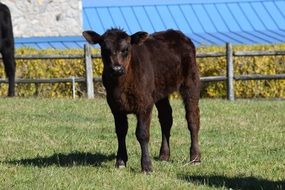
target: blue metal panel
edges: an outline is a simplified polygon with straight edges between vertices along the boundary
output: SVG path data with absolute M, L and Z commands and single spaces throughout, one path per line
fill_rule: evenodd
M 277 21 L 284 20 L 284 16 L 282 16 L 282 11 L 281 13 L 279 8 L 278 10 L 278 8 L 274 2 L 264 2 L 265 7 L 268 12 L 271 13 L 268 15 L 270 15 L 272 20 L 274 21 L 278 28 L 279 29 L 283 28 L 284 30 L 285 26 L 285 22 L 279 22 Z M 285 5 L 283 5 L 283 9 L 285 6 Z M 282 7 L 281 5 L 280 7 Z M 283 11 L 284 13 L 284 10 Z
M 175 17 L 171 11 L 169 5 L 162 5 L 161 8 L 162 6 L 164 7 L 165 15 L 163 14 L 162 18 L 167 19 L 164 21 L 166 24 L 166 28 L 180 29 L 179 28 L 179 27 L 175 18 Z M 161 14 L 162 16 L 162 13 Z
M 216 32 L 216 30 L 211 20 L 210 20 L 206 11 L 203 4 L 196 4 L 198 5 L 193 5 L 192 8 L 194 10 L 195 14 L 201 25 L 203 29 L 203 31 L 208 32 L 206 33 L 211 33 Z
M 229 30 L 229 31 L 233 31 L 237 32 L 241 31 L 241 29 L 233 16 L 233 14 L 229 9 L 227 4 L 217 4 L 216 6 L 218 11 L 222 18 L 225 24 Z
M 140 6 L 137 6 L 133 7 L 133 9 L 135 13 L 135 18 L 137 19 L 139 26 L 139 30 L 152 31 L 154 31 L 154 27 L 145 9 L 145 7 Z
M 244 14 L 245 15 L 247 20 L 251 26 L 252 28 L 252 30 L 265 30 L 265 28 L 260 20 L 253 7 L 249 4 L 240 4 L 240 9 Z
M 86 42 L 84 38 L 80 36 L 69 36 L 67 37 L 41 37 L 21 38 L 15 38 L 15 44 L 16 48 L 25 47 L 30 47 L 40 49 L 44 49 L 51 48 L 55 49 L 70 48 L 82 48 Z
M 114 27 L 120 28 L 118 27 L 126 28 L 128 27 L 124 17 L 122 13 L 121 9 L 120 9 L 116 7 L 112 7 L 114 8 L 109 8 L 110 15 L 112 15 L 112 19 L 114 24 Z
M 102 25 L 102 27 L 104 30 L 104 31 L 112 27 L 113 26 L 115 26 L 115 24 L 114 24 L 112 19 L 107 8 L 97 8 L 96 11 L 99 18 L 98 20 L 99 20 Z M 100 23 L 98 21 L 95 26 L 97 27 L 96 25 Z
M 136 0 L 138 1 L 130 0 L 120 0 L 122 1 L 114 0 L 106 0 L 102 1 L 98 0 L 83 0 L 83 7 L 94 7 L 94 5 L 97 7 L 103 7 L 122 6 L 144 6 L 151 5 L 149 6 L 158 5 L 173 5 L 192 4 L 222 4 L 227 3 L 246 2 L 244 3 L 252 2 L 269 1 L 273 1 L 271 0 L 159 0 L 161 1 L 153 0 Z M 279 0 L 274 0 L 277 1 Z
M 124 18 L 127 24 L 127 26 L 126 30 L 130 33 L 134 33 L 140 30 L 140 26 L 137 19 L 136 20 L 136 15 L 135 15 L 133 10 L 132 7 L 122 7 L 121 10 Z
M 265 6 L 261 3 L 252 3 L 252 5 L 254 8 L 258 16 L 266 29 L 269 29 L 276 30 L 277 28 L 273 21 L 271 16 L 268 13 L 264 7 Z
M 215 4 L 205 4 L 204 7 L 208 16 L 212 23 L 215 28 L 216 31 L 219 32 L 229 32 L 229 29 L 223 21 L 221 14 L 220 15 Z
M 162 0 L 158 1 L 152 0 L 124 0 L 120 1 L 114 0 L 106 0 L 102 1 L 96 0 L 83 0 L 83 30 L 93 30 L 101 34 L 111 27 L 123 28 L 127 33 L 131 34 L 142 30 L 151 33 L 172 28 L 180 30 L 190 37 L 196 45 L 223 45 L 227 42 L 235 44 L 280 43 L 284 43 L 285 39 L 285 0 Z M 39 38 L 16 39 L 16 48 L 25 45 L 29 45 L 40 48 L 46 47 L 53 48 L 61 48 L 82 47 L 85 42 L 82 37 L 45 37 Z
M 278 20 L 279 21 L 278 24 L 280 27 L 280 28 L 285 29 L 285 25 L 284 27 L 285 21 L 284 23 L 285 17 L 285 12 L 284 14 L 285 6 L 285 1 L 274 1 L 272 2 L 276 5 L 276 9 L 277 8 L 279 13 L 282 15 L 282 19 Z M 282 22 L 283 26 L 280 26 Z
M 205 32 L 198 17 L 197 17 L 196 13 L 193 8 L 192 6 L 188 5 L 184 5 L 180 6 L 181 8 L 182 13 L 184 16 L 184 18 L 188 18 L 187 21 L 189 27 L 191 32 L 196 33 L 203 33 Z
M 65 45 L 61 42 L 51 42 L 50 44 L 52 48 L 61 49 L 67 48 L 68 47 L 64 46 Z
M 155 31 L 159 31 L 164 30 L 166 29 L 164 25 L 157 9 L 157 6 L 148 6 L 145 8 L 148 15 L 151 15 L 148 17 L 151 17 L 152 23 L 152 24 L 154 27 Z
M 87 20 L 88 22 L 88 26 L 87 28 L 83 28 L 87 30 L 94 29 L 94 26 L 96 26 L 97 32 L 102 32 L 102 34 L 105 30 L 104 26 L 103 28 L 103 23 L 98 14 L 97 9 L 93 8 L 87 8 L 86 11 L 83 12 L 86 14 L 83 14 L 87 16 L 82 20 Z M 84 27 L 86 27 L 85 24 Z
M 240 4 L 234 3 L 236 4 L 229 4 L 228 7 L 229 11 L 231 12 L 233 17 L 241 30 L 244 31 L 249 31 L 253 30 L 253 29 L 246 16 L 242 10 L 241 9 L 239 5 Z
M 178 29 L 184 32 L 189 31 L 191 33 L 193 33 L 193 31 L 192 31 L 188 20 L 183 12 L 181 11 L 180 6 L 176 5 L 172 5 L 168 6 L 170 13 L 172 16 L 177 26 L 178 27 L 173 29 Z

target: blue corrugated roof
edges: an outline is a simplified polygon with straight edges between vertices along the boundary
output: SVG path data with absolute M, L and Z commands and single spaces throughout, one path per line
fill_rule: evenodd
M 83 48 L 83 47 L 86 42 L 86 40 L 81 36 L 67 36 L 65 37 L 40 37 L 20 38 L 15 38 L 15 44 L 16 48 L 23 47 L 30 47 L 39 49 L 52 48 L 56 49 L 75 48 Z
M 285 42 L 285 13 L 281 10 L 285 10 L 285 1 L 283 0 L 197 0 L 162 0 L 158 1 L 146 0 L 137 1 L 127 0 L 122 1 L 108 0 L 95 2 L 91 0 L 85 0 L 84 13 L 84 29 L 91 29 L 96 31 L 101 34 L 107 29 L 111 27 L 122 27 L 129 33 L 133 33 L 140 30 L 146 31 L 150 33 L 171 28 L 180 30 L 193 39 L 196 44 L 202 44 L 219 45 L 228 42 L 236 44 L 277 43 Z
M 193 40 L 196 45 L 222 45 L 228 42 L 235 44 L 256 44 L 283 43 L 285 40 L 285 13 L 281 10 L 285 10 L 285 0 L 162 0 L 158 1 L 150 0 L 142 0 L 138 1 L 128 0 L 116 1 L 118 0 L 106 0 L 102 1 L 88 0 L 83 0 L 83 29 L 87 30 L 91 29 L 102 34 L 106 30 L 112 27 L 119 27 L 124 29 L 130 34 L 142 30 L 150 33 L 171 28 L 181 30 Z M 70 38 L 66 36 L 66 41 Z M 81 47 L 82 41 L 79 42 Z

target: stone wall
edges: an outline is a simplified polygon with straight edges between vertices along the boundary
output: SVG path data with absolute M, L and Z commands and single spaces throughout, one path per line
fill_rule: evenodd
M 0 2 L 4 3 L 9 7 L 11 12 L 14 31 L 15 37 L 23 37 L 46 36 L 64 36 L 81 35 L 82 29 L 82 4 L 81 0 L 0 0 Z

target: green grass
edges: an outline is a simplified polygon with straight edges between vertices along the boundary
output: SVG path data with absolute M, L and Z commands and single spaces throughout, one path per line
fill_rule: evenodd
M 1 98 L 0 103 L 0 189 L 113 189 L 233 189 L 285 189 L 285 101 L 258 101 L 240 100 L 233 102 L 222 100 L 201 100 L 200 106 L 201 112 L 201 122 L 200 141 L 202 153 L 202 164 L 195 166 L 188 164 L 190 139 L 184 116 L 184 111 L 181 102 L 177 100 L 172 101 L 174 120 L 171 139 L 171 162 L 161 162 L 156 159 L 158 155 L 160 146 L 160 129 L 155 110 L 153 114 L 150 149 L 153 162 L 154 171 L 150 176 L 140 173 L 140 149 L 135 137 L 135 119 L 133 115 L 129 117 L 130 126 L 127 141 L 129 160 L 127 168 L 121 170 L 114 168 L 117 142 L 114 130 L 113 118 L 104 99 L 86 100 Z

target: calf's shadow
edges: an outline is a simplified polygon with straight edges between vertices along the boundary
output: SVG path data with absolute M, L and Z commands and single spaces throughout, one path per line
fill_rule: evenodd
M 77 152 L 73 152 L 71 153 L 66 154 L 60 153 L 56 153 L 50 156 L 43 157 L 39 156 L 38 156 L 34 158 L 26 158 L 17 160 L 13 160 L 5 161 L 5 163 L 17 165 L 32 166 L 42 167 L 55 166 L 61 167 L 80 166 L 93 166 L 98 167 L 102 166 L 102 164 L 108 161 L 114 160 L 116 158 L 115 154 L 107 155 L 105 155 L 101 153 L 97 153 L 91 154 L 93 153 Z
M 191 183 L 209 186 L 211 187 L 222 188 L 230 189 L 249 190 L 280 190 L 285 190 L 285 181 L 272 181 L 270 180 L 253 177 L 238 177 L 240 176 L 234 177 L 220 176 L 216 175 L 210 176 L 196 176 L 178 175 L 178 179 L 185 180 Z

